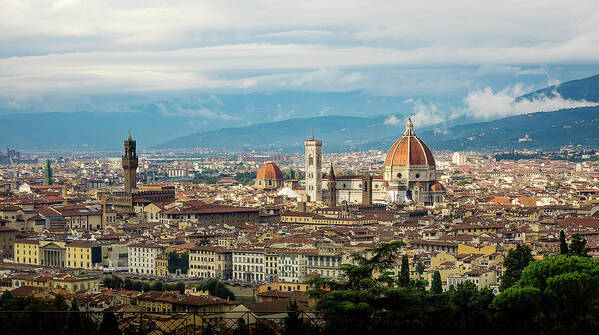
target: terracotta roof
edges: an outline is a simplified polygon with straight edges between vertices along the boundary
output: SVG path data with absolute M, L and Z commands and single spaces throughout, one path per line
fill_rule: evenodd
M 270 179 L 275 179 L 279 180 L 283 179 L 283 176 L 280 170 L 275 163 L 264 163 L 257 173 L 257 175 L 256 179 L 263 179 L 261 180 Z
M 407 135 L 409 136 L 403 136 L 396 141 L 390 148 L 387 154 L 384 165 L 389 166 L 426 165 L 431 166 L 435 166 L 435 161 L 431 151 L 423 141 L 416 136 Z

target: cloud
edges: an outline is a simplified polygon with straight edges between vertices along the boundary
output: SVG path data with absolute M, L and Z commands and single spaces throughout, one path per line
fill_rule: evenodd
M 392 115 L 385 119 L 384 124 L 387 125 L 398 126 L 402 124 L 402 121 L 394 115 Z
M 422 102 L 422 101 L 418 99 L 412 101 L 413 105 L 413 114 L 412 118 L 413 122 L 419 126 L 423 126 L 441 123 L 446 120 L 447 116 L 445 113 L 440 112 L 435 104 L 431 102 L 427 104 Z
M 157 103 L 156 106 L 162 114 L 169 116 L 186 116 L 197 117 L 203 119 L 213 120 L 234 121 L 238 121 L 238 118 L 225 113 L 224 112 L 211 110 L 205 107 L 195 108 L 185 108 L 181 106 L 177 105 L 173 106 L 169 106 L 164 104 Z
M 518 84 L 496 92 L 492 88 L 488 87 L 470 92 L 464 100 L 465 108 L 462 112 L 466 115 L 479 119 L 487 120 L 516 115 L 545 111 L 553 111 L 561 109 L 590 106 L 597 106 L 599 104 L 583 100 L 578 101 L 563 98 L 555 91 L 551 97 L 545 96 L 530 99 L 517 99 L 518 97 L 527 93 L 530 89 L 526 90 L 522 84 Z

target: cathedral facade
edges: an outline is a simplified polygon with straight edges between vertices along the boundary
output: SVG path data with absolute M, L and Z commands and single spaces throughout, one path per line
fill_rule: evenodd
M 445 195 L 445 188 L 437 180 L 437 174 L 435 162 L 432 152 L 422 140 L 415 135 L 412 120 L 408 118 L 404 134 L 389 149 L 384 162 L 383 176 L 335 176 L 333 165 L 329 168 L 329 173 L 323 177 L 322 166 L 322 142 L 314 139 L 305 142 L 306 152 L 306 193 L 309 201 L 316 201 L 327 200 L 330 207 L 345 203 L 350 203 L 366 205 L 400 202 L 412 202 L 430 205 L 444 201 Z

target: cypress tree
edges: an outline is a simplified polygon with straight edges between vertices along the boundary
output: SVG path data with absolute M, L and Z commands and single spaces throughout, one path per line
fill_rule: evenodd
M 443 291 L 441 277 L 439 271 L 435 271 L 433 275 L 431 286 L 431 293 L 436 294 L 441 294 Z
M 399 282 L 400 286 L 404 287 L 408 287 L 410 279 L 409 270 L 408 258 L 407 255 L 403 255 L 401 265 L 401 269 L 399 277 Z
M 560 233 L 560 254 L 564 255 L 567 254 L 568 254 L 568 243 L 567 245 L 565 234 L 563 230 L 561 230 Z

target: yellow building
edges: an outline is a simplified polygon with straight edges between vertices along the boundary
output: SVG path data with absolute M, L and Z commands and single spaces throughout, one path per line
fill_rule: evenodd
M 169 273 L 168 267 L 169 261 L 169 257 L 168 253 L 162 253 L 155 259 L 155 263 L 156 275 L 158 276 L 167 277 Z
M 218 247 L 212 246 L 199 246 L 190 249 L 189 260 L 189 277 L 208 278 L 230 279 L 232 275 L 232 251 Z
M 74 276 L 67 274 L 61 274 L 53 275 L 45 273 L 46 274 L 17 274 L 12 277 L 12 287 L 15 288 L 26 286 L 36 287 L 50 289 L 63 289 L 70 293 L 76 292 L 82 290 L 94 290 L 99 288 L 101 278 L 93 276 Z
M 293 212 L 289 211 L 282 214 L 281 217 L 281 223 L 298 223 L 312 225 L 369 225 L 378 223 L 378 220 L 373 216 L 367 216 L 358 218 L 342 217 L 328 217 L 312 213 L 298 212 Z
M 56 267 L 67 267 L 71 268 L 92 269 L 102 261 L 101 252 L 101 247 L 94 242 L 88 241 L 75 241 L 67 243 L 58 241 L 23 240 L 14 243 L 14 262 L 19 264 L 36 265 Z
M 481 248 L 476 248 L 476 247 L 464 244 L 458 244 L 458 248 L 457 253 L 458 255 L 473 254 L 477 254 L 488 255 L 492 254 L 496 252 L 496 246 L 488 245 L 489 246 L 484 246 Z
M 72 268 L 93 269 L 98 264 L 102 262 L 101 255 L 101 248 L 96 243 L 89 241 L 74 241 L 66 244 L 66 267 Z
M 223 313 L 228 311 L 235 307 L 236 303 L 230 301 L 207 295 L 187 295 L 171 291 L 167 292 L 149 291 L 142 294 L 137 297 L 137 305 L 143 310 L 150 312 L 202 312 Z
M 23 240 L 14 243 L 14 262 L 20 264 L 39 265 L 39 253 L 40 241 L 36 240 Z

